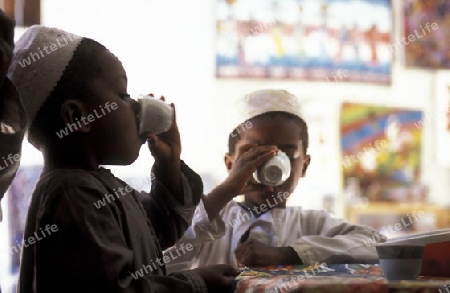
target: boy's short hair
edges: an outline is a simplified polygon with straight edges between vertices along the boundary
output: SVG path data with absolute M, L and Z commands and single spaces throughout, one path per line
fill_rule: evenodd
M 234 154 L 236 144 L 241 138 L 242 129 L 238 128 L 245 128 L 245 124 L 250 120 L 262 117 L 274 117 L 279 116 L 297 122 L 300 128 L 300 134 L 302 141 L 302 146 L 305 154 L 309 144 L 308 126 L 303 117 L 302 109 L 298 99 L 296 96 L 284 90 L 258 90 L 244 96 L 235 101 L 233 109 L 232 108 L 231 122 L 234 127 L 233 131 L 228 135 L 228 150 L 229 154 Z
M 63 102 L 70 98 L 80 98 L 85 96 L 88 82 L 97 71 L 95 58 L 91 58 L 101 49 L 106 49 L 95 41 L 72 34 L 59 29 L 36 25 L 29 28 L 19 39 L 15 45 L 13 60 L 8 72 L 8 76 L 18 89 L 29 120 L 27 128 L 28 139 L 35 147 L 39 149 L 56 135 L 57 127 L 61 127 L 62 122 L 59 109 Z

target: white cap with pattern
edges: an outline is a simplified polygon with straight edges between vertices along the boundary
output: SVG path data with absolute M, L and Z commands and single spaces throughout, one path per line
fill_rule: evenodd
M 72 58 L 78 46 L 83 38 L 56 28 L 51 28 L 39 25 L 35 25 L 26 30 L 16 43 L 15 46 L 13 60 L 8 72 L 8 76 L 17 88 L 21 97 L 30 124 L 31 124 L 40 108 L 50 95 L 62 76 L 65 69 Z
M 230 132 L 235 128 L 244 123 L 248 120 L 265 113 L 272 112 L 286 112 L 303 119 L 302 109 L 298 98 L 294 95 L 285 90 L 265 89 L 267 90 L 258 90 L 239 98 L 233 103 L 231 111 L 231 124 L 233 128 L 229 130 Z

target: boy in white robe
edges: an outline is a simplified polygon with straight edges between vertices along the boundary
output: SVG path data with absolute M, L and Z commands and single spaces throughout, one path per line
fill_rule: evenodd
M 239 100 L 235 106 L 237 120 L 232 124 L 235 128 L 229 136 L 229 151 L 225 156 L 225 163 L 229 173 L 229 177 L 209 194 L 203 197 L 195 212 L 191 226 L 177 245 L 190 244 L 195 248 L 189 253 L 168 264 L 169 271 L 221 263 L 242 266 L 253 266 L 326 263 L 375 263 L 379 260 L 374 246 L 366 243 L 383 242 L 387 239 L 369 227 L 352 224 L 332 217 L 326 211 L 314 210 L 305 210 L 301 207 L 286 207 L 286 200 L 296 187 L 299 179 L 304 176 L 311 159 L 307 154 L 308 140 L 307 124 L 302 118 L 300 103 L 295 96 L 283 90 L 260 90 L 245 96 Z M 283 184 L 274 187 L 257 184 L 252 175 L 257 168 L 276 154 L 280 149 L 290 158 L 291 168 L 290 176 Z M 245 200 L 242 204 L 232 200 L 236 195 L 244 195 Z M 165 251 L 165 255 L 171 255 L 177 246 Z

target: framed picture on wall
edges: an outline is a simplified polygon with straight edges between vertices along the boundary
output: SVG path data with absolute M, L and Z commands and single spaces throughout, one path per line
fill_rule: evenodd
M 450 69 L 450 52 L 448 45 L 450 42 L 450 1 L 446 0 L 433 0 L 429 1 L 423 0 L 403 0 L 404 28 L 404 34 L 402 39 L 392 44 L 396 47 L 403 47 L 405 51 L 405 65 L 408 66 L 431 68 Z
M 391 66 L 392 52 L 390 47 L 392 26 L 392 9 L 390 0 L 263 0 L 256 1 L 248 0 L 217 0 L 217 13 L 216 29 L 217 33 L 216 52 L 216 76 L 220 78 L 267 78 L 316 80 L 333 82 L 348 81 L 391 84 Z
M 421 183 L 422 128 L 420 126 L 423 112 L 398 108 L 362 104 L 344 103 L 342 107 L 341 118 L 341 146 L 342 154 L 341 169 L 343 173 L 345 190 L 346 194 L 352 195 L 350 199 L 362 199 L 373 202 L 395 202 L 408 201 L 421 202 L 426 200 L 427 190 Z
M 16 23 L 16 26 L 25 27 L 40 24 L 41 20 L 41 0 L 0 0 L 0 7 L 9 17 L 14 19 Z

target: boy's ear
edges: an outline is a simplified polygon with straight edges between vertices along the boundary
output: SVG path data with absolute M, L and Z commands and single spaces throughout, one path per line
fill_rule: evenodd
M 306 155 L 304 161 L 302 168 L 302 173 L 301 177 L 305 177 L 308 166 L 309 167 L 311 159 L 310 155 Z
M 233 165 L 233 161 L 232 156 L 228 153 L 226 153 L 224 157 L 224 162 L 228 172 L 229 171 L 230 171 Z
M 64 125 L 71 124 L 75 124 L 75 132 L 89 132 L 91 128 L 90 123 L 86 123 L 86 118 L 88 115 L 87 110 L 84 104 L 78 100 L 72 99 L 68 99 L 62 104 L 61 109 L 61 115 Z

